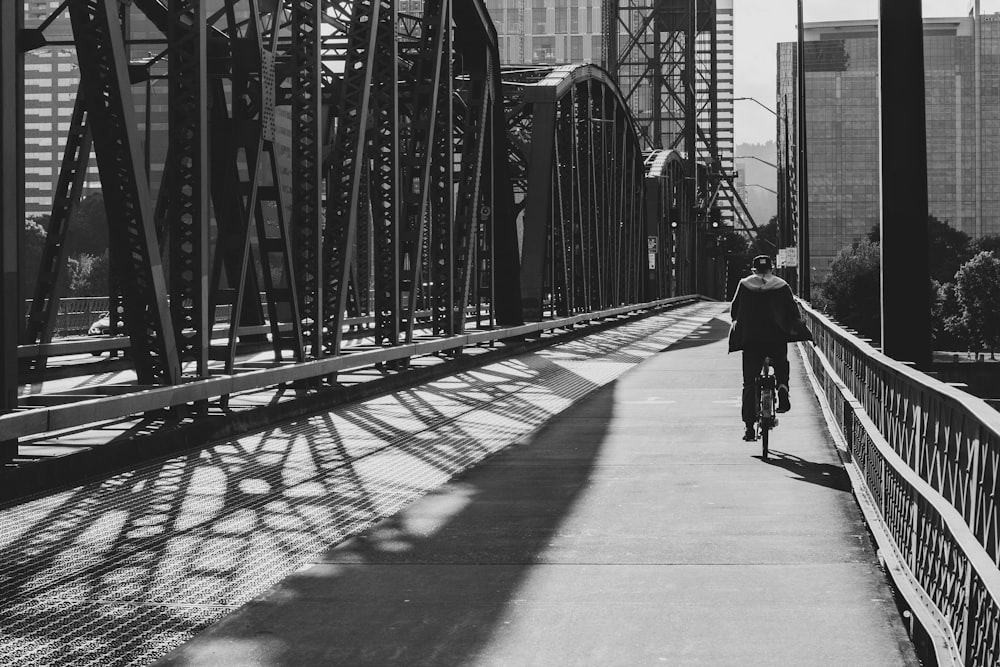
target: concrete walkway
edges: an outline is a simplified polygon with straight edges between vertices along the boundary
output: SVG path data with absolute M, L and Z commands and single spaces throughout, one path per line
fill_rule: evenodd
M 772 436 L 772 461 L 759 459 L 759 444 L 742 443 L 738 404 L 739 356 L 726 354 L 727 323 L 721 305 L 717 319 L 551 418 L 542 429 L 303 568 L 163 659 L 166 665 L 494 665 L 499 666 L 638 665 L 917 665 L 797 353 L 792 354 L 792 406 Z

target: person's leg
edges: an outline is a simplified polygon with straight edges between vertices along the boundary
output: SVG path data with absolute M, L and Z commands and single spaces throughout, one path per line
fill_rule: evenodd
M 782 413 L 790 410 L 789 393 L 790 365 L 788 358 L 788 347 L 787 343 L 782 343 L 774 346 L 771 352 L 772 364 L 774 368 L 776 382 L 778 389 L 778 401 L 777 412 Z
M 753 349 L 744 349 L 743 355 L 742 418 L 748 430 L 753 428 L 753 424 L 756 420 L 756 409 L 755 382 L 762 366 L 765 355 L 764 351 Z

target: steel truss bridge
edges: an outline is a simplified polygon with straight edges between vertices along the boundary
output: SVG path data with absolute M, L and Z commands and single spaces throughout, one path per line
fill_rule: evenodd
M 0 2 L 0 221 L 0 436 L 5 469 L 17 472 L 19 443 L 57 431 L 125 419 L 140 436 L 171 414 L 177 423 L 250 422 L 232 406 L 265 390 L 272 404 L 285 392 L 314 398 L 339 389 L 343 375 L 361 368 L 406 373 L 422 359 L 469 356 L 486 347 L 531 339 L 689 301 L 714 269 L 704 259 L 697 225 L 724 187 L 713 165 L 711 133 L 698 130 L 698 92 L 690 65 L 700 22 L 636 3 L 612 3 L 616 8 L 609 66 L 501 67 L 493 24 L 482 0 L 425 0 L 417 13 L 402 12 L 392 0 L 64 0 L 51 16 L 26 25 L 21 3 Z M 840 433 L 857 493 L 896 583 L 938 664 L 995 665 L 1000 658 L 1000 512 L 1000 421 L 984 405 L 894 362 L 803 305 L 819 344 L 807 353 Z M 46 30 L 56 19 L 69 20 L 79 68 L 79 90 L 65 136 L 41 266 L 32 295 L 18 295 L 17 239 L 24 216 L 23 55 L 47 44 Z M 52 340 L 67 245 L 91 156 L 96 157 L 111 231 L 111 337 L 65 342 Z M 133 381 L 72 392 L 18 392 L 75 370 L 65 355 L 126 348 Z M 156 75 L 168 86 L 167 154 L 160 182 L 151 182 L 144 159 L 137 88 Z M 631 100 L 644 77 L 665 85 L 673 78 L 662 106 L 636 115 Z M 141 20 L 156 29 L 150 58 L 132 61 L 133 26 Z M 636 52 L 674 54 L 657 74 Z
M 196 415 L 241 389 L 295 382 L 297 387 L 335 384 L 345 357 L 365 352 L 404 368 L 419 341 L 440 340 L 436 351 L 459 349 L 462 338 L 475 331 L 482 343 L 538 331 L 537 322 L 570 322 L 641 307 L 695 291 L 699 281 L 674 269 L 674 258 L 696 249 L 669 225 L 688 220 L 697 194 L 676 149 L 648 149 L 625 97 L 607 71 L 592 64 L 547 68 L 500 66 L 495 28 L 482 1 L 427 0 L 410 14 L 390 0 L 132 0 L 66 0 L 44 17 L 26 15 L 12 2 L 0 9 L 2 44 L 3 132 L 3 171 L 2 434 L 6 458 L 17 456 L 17 439 L 100 418 L 179 408 Z M 58 46 L 75 48 L 79 82 L 54 191 L 41 264 L 31 294 L 18 294 L 17 248 L 24 211 L 24 57 L 34 49 Z M 110 232 L 110 339 L 53 343 L 52 334 L 65 279 L 68 242 L 92 157 L 97 164 Z M 53 378 L 51 361 L 71 353 L 126 348 L 135 383 L 111 396 L 97 394 L 18 398 L 19 387 Z M 150 100 L 141 91 L 153 79 L 167 82 L 166 152 L 161 171 L 149 168 Z M 68 24 L 69 40 L 52 40 L 52 25 Z M 269 350 L 267 369 L 247 353 Z M 137 44 L 149 55 L 135 58 Z

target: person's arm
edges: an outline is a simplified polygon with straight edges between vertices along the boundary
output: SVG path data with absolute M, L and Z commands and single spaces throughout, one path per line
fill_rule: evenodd
M 792 321 L 800 319 L 800 315 L 798 307 L 795 302 L 793 293 L 790 286 L 786 285 L 782 290 L 785 294 L 784 300 L 785 302 L 785 308 L 788 316 L 792 318 Z
M 733 321 L 735 321 L 739 306 L 739 302 L 741 294 L 742 285 L 738 285 L 732 301 L 731 306 L 730 314 Z

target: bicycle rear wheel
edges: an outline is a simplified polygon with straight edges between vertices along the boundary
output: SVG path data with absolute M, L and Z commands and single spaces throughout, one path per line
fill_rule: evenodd
M 761 427 L 762 455 L 762 459 L 767 460 L 769 456 L 769 434 L 770 428 L 767 424 L 762 424 Z

